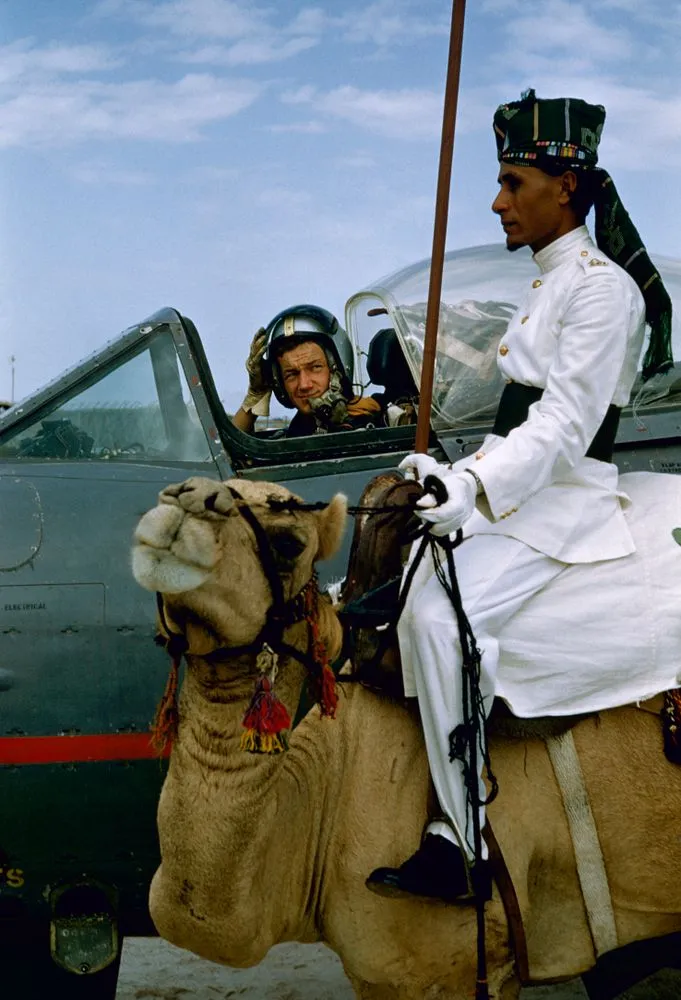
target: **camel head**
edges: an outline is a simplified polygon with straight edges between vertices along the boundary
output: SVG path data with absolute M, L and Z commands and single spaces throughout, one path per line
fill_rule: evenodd
M 143 516 L 136 529 L 132 560 L 133 575 L 141 586 L 160 594 L 160 633 L 184 638 L 189 668 L 203 680 L 203 691 L 210 700 L 216 701 L 216 658 L 232 680 L 242 680 L 241 694 L 264 667 L 258 657 L 276 590 L 280 601 L 288 603 L 303 591 L 313 576 L 315 561 L 333 556 L 340 543 L 345 525 L 346 498 L 338 493 L 324 509 L 306 509 L 304 502 L 280 485 L 239 480 L 221 482 L 195 477 L 161 491 L 158 504 Z M 282 637 L 296 648 L 307 645 L 307 626 L 299 615 Z M 320 635 L 332 658 L 340 648 L 339 627 L 334 615 Z M 231 690 L 229 701 L 238 701 L 237 691 Z
M 195 476 L 181 484 L 169 486 L 160 493 L 158 504 L 143 516 L 136 529 L 132 560 L 133 575 L 141 586 L 164 595 L 170 625 L 177 614 L 181 625 L 188 621 L 206 633 L 195 650 L 201 652 L 210 631 L 225 645 L 241 647 L 257 637 L 272 598 L 257 539 L 252 528 L 237 507 L 247 505 L 265 532 L 286 600 L 299 592 L 312 575 L 315 561 L 328 558 L 337 551 L 345 528 L 346 498 L 338 493 L 323 510 L 297 510 L 294 505 L 304 503 L 281 485 L 235 480 L 222 483 Z

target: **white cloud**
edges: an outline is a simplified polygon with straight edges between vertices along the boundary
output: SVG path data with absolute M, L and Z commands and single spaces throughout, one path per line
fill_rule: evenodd
M 598 5 L 589 4 L 579 0 L 563 0 L 563 4 L 557 4 L 548 0 L 523 0 L 522 6 L 515 0 L 481 0 L 477 14 L 489 22 L 489 15 L 497 15 L 512 11 L 515 18 L 521 10 L 524 18 L 535 18 L 547 15 L 555 17 L 556 29 L 560 28 L 561 7 L 569 7 L 579 16 L 587 15 L 594 24 L 605 18 L 612 20 L 613 14 L 618 20 L 617 29 L 636 31 L 640 25 L 654 25 L 681 26 L 681 11 L 677 0 L 649 0 L 644 4 L 637 0 L 600 0 Z M 508 28 L 510 22 L 503 22 L 504 31 Z
M 600 6 L 602 10 L 614 10 L 620 14 L 625 13 L 633 20 L 643 24 L 657 25 L 659 27 L 676 28 L 677 32 L 681 27 L 681 8 L 676 0 L 649 0 L 644 4 L 637 0 L 600 0 Z
M 275 133 L 321 134 L 328 131 L 328 127 L 320 121 L 316 120 L 308 120 L 308 121 L 285 123 L 278 123 L 267 126 L 267 131 Z
M 425 7 L 416 5 L 415 0 L 376 0 L 367 6 L 358 3 L 338 13 L 339 4 L 329 5 L 333 12 L 318 6 L 302 7 L 288 21 L 276 5 L 259 6 L 245 0 L 104 0 L 96 7 L 97 15 L 122 17 L 159 33 L 159 29 L 183 43 L 177 54 L 181 60 L 226 65 L 253 65 L 279 61 L 295 56 L 318 44 L 323 37 L 354 44 L 372 43 L 382 52 L 396 45 L 437 36 L 448 36 L 449 18 L 433 1 Z M 215 43 L 194 50 L 191 45 L 209 40 Z
M 120 60 L 103 46 L 87 45 L 69 45 L 51 44 L 45 47 L 38 47 L 32 39 L 24 39 L 0 47 L 0 84 L 31 78 L 50 78 L 63 74 L 89 73 L 110 70 L 120 65 Z
M 55 82 L 48 85 L 36 84 L 24 87 L 14 95 L 0 101 L 0 147 L 25 146 L 56 146 L 87 140 L 137 139 L 176 142 L 194 141 L 200 137 L 202 127 L 231 117 L 252 104 L 263 90 L 255 82 L 223 79 L 208 75 L 191 74 L 173 83 L 149 80 L 110 84 L 93 81 L 73 83 Z
M 508 10 L 517 9 L 517 0 L 482 0 L 481 9 L 481 14 L 485 15 L 502 13 Z
M 571 78 L 572 90 L 586 79 L 617 78 L 623 86 L 635 79 L 645 79 L 647 86 L 663 100 L 677 89 L 681 40 L 681 3 L 664 1 L 633 5 L 630 0 L 612 0 L 599 6 L 555 0 L 540 3 L 536 0 L 527 0 L 521 21 L 509 19 L 513 26 L 507 37 L 508 45 L 497 56 L 507 65 L 512 57 L 522 68 L 522 75 L 534 82 L 538 73 L 548 77 Z M 525 36 L 523 33 L 528 21 L 532 23 Z
M 358 153 L 356 154 L 340 158 L 337 162 L 339 166 L 354 170 L 374 170 L 378 165 L 376 159 L 371 155 L 364 153 Z
M 347 121 L 359 127 L 387 137 L 414 140 L 436 138 L 440 133 L 442 117 L 442 95 L 431 91 L 418 89 L 384 90 L 365 90 L 352 86 L 343 86 L 324 93 L 319 92 L 310 87 L 304 87 L 284 94 L 281 99 L 288 104 L 309 104 L 316 112 Z
M 322 8 L 316 7 L 307 7 L 298 12 L 298 13 L 286 30 L 291 34 L 314 35 L 321 35 L 327 28 L 330 20 L 328 16 Z
M 98 6 L 99 16 L 120 16 L 153 31 L 156 46 L 164 33 L 174 57 L 185 63 L 226 66 L 256 66 L 290 59 L 318 45 L 322 30 L 329 21 L 321 10 L 310 8 L 301 10 L 290 22 L 279 25 L 274 22 L 275 9 L 259 7 L 252 3 L 229 0 L 165 0 L 161 3 L 150 0 L 108 0 Z
M 232 0 L 166 0 L 162 3 L 151 0 L 116 0 L 98 5 L 100 14 L 113 14 L 125 17 L 152 28 L 163 28 L 179 38 L 205 38 L 236 39 L 258 33 L 267 22 L 268 12 L 251 3 L 239 3 Z
M 545 0 L 541 5 L 522 7 L 523 13 L 508 19 L 505 32 L 509 42 L 508 50 L 518 56 L 518 51 L 548 58 L 577 56 L 581 59 L 589 59 L 602 63 L 620 62 L 636 56 L 635 40 L 625 28 L 615 28 L 599 24 L 589 8 L 569 0 Z
M 284 103 L 291 104 L 300 104 L 311 103 L 314 99 L 317 93 L 316 89 L 313 85 L 307 84 L 298 88 L 284 92 L 282 99 Z
M 217 166 L 213 164 L 202 164 L 196 166 L 189 171 L 186 176 L 187 183 L 194 184 L 205 184 L 213 186 L 217 185 L 232 184 L 240 177 L 240 171 L 233 167 Z
M 390 0 L 378 0 L 365 7 L 356 8 L 339 17 L 333 19 L 334 26 L 341 28 L 345 40 L 353 42 L 371 42 L 380 47 L 386 47 L 403 42 L 409 43 L 419 38 L 426 38 L 434 36 L 448 36 L 450 29 L 450 21 L 449 12 L 445 6 L 446 13 L 439 13 L 434 16 L 421 10 L 418 14 L 410 13 L 412 4 Z
M 665 52 L 676 62 L 681 34 L 681 5 L 652 1 L 646 5 L 627 0 L 606 0 L 598 6 L 572 0 L 524 0 L 520 6 L 513 0 L 485 0 L 481 9 L 486 20 L 493 16 L 498 23 L 494 38 L 500 39 L 497 49 L 490 54 L 488 75 L 498 75 L 500 66 L 518 68 L 524 79 L 529 76 L 533 85 L 537 74 L 571 77 L 576 81 L 616 70 L 623 74 L 623 80 L 639 74 L 645 65 L 654 80 L 665 63 Z
M 81 183 L 93 186 L 112 185 L 129 187 L 144 186 L 152 183 L 153 179 L 151 175 L 143 171 L 125 168 L 101 161 L 91 161 L 78 164 L 71 168 L 70 173 L 75 180 Z
M 297 211 L 308 207 L 312 204 L 313 198 L 309 191 L 297 190 L 281 186 L 269 188 L 258 191 L 255 197 L 255 201 L 259 206 L 279 212 L 289 210 Z
M 194 64 L 208 64 L 230 66 L 256 65 L 284 61 L 312 48 L 318 44 L 318 38 L 302 36 L 285 39 L 271 36 L 255 39 L 243 39 L 230 46 L 210 45 L 180 55 L 182 61 Z

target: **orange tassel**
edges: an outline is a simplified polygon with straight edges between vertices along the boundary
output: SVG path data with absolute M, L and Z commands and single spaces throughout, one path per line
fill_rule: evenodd
M 254 730 L 250 729 L 242 734 L 240 745 L 240 749 L 252 753 L 274 755 L 285 751 L 289 749 L 287 737 L 285 733 L 273 734 L 261 734 Z

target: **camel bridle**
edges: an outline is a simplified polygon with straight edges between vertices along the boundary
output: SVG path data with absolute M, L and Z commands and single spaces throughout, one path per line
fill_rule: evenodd
M 233 487 L 228 487 L 235 508 L 253 532 L 258 556 L 273 598 L 266 612 L 264 624 L 255 638 L 249 643 L 238 645 L 223 644 L 204 654 L 191 653 L 185 633 L 171 628 L 167 617 L 163 594 L 156 592 L 158 616 L 161 628 L 155 637 L 155 642 L 166 649 L 172 661 L 170 675 L 152 727 L 152 741 L 161 754 L 176 735 L 178 722 L 177 698 L 179 667 L 183 657 L 190 656 L 212 663 L 228 657 L 255 654 L 261 676 L 253 700 L 263 694 L 273 699 L 272 689 L 279 656 L 294 658 L 305 667 L 323 714 L 334 716 L 336 703 L 335 684 L 326 649 L 319 636 L 319 593 L 317 577 L 315 571 L 298 592 L 287 599 L 277 568 L 276 560 L 266 531 L 249 504 Z M 302 651 L 284 640 L 284 633 L 288 628 L 305 620 L 308 626 L 307 648 Z M 309 509 L 308 505 L 271 497 L 265 504 L 273 511 Z M 205 508 L 216 514 L 216 493 L 206 498 Z M 263 692 L 261 688 L 263 675 L 270 675 Z M 284 739 L 278 749 L 287 749 Z M 285 729 L 291 726 L 287 716 Z M 253 708 L 253 701 L 245 717 Z M 333 678 L 332 685 L 327 670 Z M 267 750 L 255 752 L 278 752 Z

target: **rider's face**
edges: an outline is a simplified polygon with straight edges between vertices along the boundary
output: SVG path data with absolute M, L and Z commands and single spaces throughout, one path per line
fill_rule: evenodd
M 569 215 L 571 179 L 575 176 L 567 173 L 555 178 L 534 166 L 518 166 L 501 162 L 498 178 L 500 190 L 492 205 L 492 211 L 499 215 L 506 237 L 507 248 L 512 251 L 529 244 L 533 252 L 539 251 L 574 227 L 574 219 Z
M 312 412 L 309 400 L 321 396 L 329 387 L 330 371 L 325 352 L 315 341 L 309 341 L 298 345 L 281 354 L 279 362 L 282 381 L 291 402 L 300 412 L 308 414 Z

